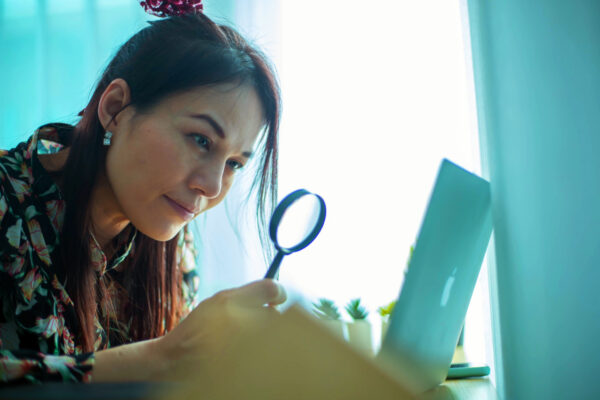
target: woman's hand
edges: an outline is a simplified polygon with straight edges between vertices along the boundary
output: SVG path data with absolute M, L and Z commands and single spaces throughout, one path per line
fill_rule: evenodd
M 219 292 L 210 298 L 200 303 L 175 329 L 154 343 L 166 364 L 166 369 L 171 372 L 180 375 L 180 371 L 188 371 L 191 367 L 195 373 L 204 368 L 210 368 L 211 363 L 217 360 L 243 335 L 260 326 L 263 320 L 271 314 L 278 312 L 273 306 L 283 303 L 286 299 L 285 292 L 281 285 L 270 279 L 263 279 L 240 287 Z M 172 378 L 179 379 L 178 375 Z
M 286 299 L 286 294 L 281 285 L 271 279 L 264 279 L 236 288 L 222 291 L 200 303 L 185 319 L 170 332 L 161 338 L 135 343 L 97 352 L 93 376 L 93 381 L 181 380 L 188 374 L 197 373 L 205 368 L 210 368 L 212 363 L 220 358 L 243 335 L 260 326 L 262 321 L 270 315 L 278 312 L 273 306 L 283 303 Z

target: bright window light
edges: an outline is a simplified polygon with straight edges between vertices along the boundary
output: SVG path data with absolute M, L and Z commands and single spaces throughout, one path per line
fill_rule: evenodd
M 328 209 L 327 220 L 321 234 L 309 248 L 285 259 L 280 271 L 280 280 L 311 299 L 327 297 L 342 305 L 359 296 L 372 313 L 398 296 L 410 247 L 414 243 L 441 159 L 445 157 L 480 175 L 479 145 L 475 128 L 470 60 L 465 54 L 464 29 L 459 2 L 447 1 L 401 2 L 305 1 L 300 2 L 281 2 L 281 51 L 279 68 L 284 96 L 280 162 L 280 192 L 282 196 L 301 186 L 324 196 Z M 476 333 L 467 332 L 475 346 L 475 359 L 486 360 L 483 336 L 488 281 L 481 278 L 474 299 L 475 320 L 469 324 Z

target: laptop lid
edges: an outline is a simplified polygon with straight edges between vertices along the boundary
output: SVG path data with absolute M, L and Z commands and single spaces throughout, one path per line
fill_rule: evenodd
M 378 357 L 385 363 L 390 365 L 401 380 L 416 392 L 422 392 L 442 382 L 446 377 L 492 231 L 490 187 L 487 181 L 444 159 L 441 164 L 400 294 L 390 319 L 390 324 Z

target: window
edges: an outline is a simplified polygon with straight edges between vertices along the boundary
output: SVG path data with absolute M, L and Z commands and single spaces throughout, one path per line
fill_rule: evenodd
M 400 289 L 410 246 L 414 243 L 441 158 L 445 157 L 476 173 L 481 174 L 466 7 L 462 1 L 391 2 L 319 1 L 288 2 L 273 1 L 250 1 L 237 8 L 237 24 L 267 50 L 277 65 L 282 85 L 284 106 L 281 134 L 280 175 L 280 197 L 300 187 L 322 194 L 328 205 L 327 219 L 322 234 L 307 249 L 284 258 L 279 279 L 305 302 L 326 296 L 341 305 L 356 297 L 362 298 L 376 322 L 376 309 L 395 299 Z M 493 369 L 487 276 L 487 268 L 484 264 L 472 301 L 465 334 L 465 346 L 470 360 L 487 362 Z M 244 268 L 251 278 L 260 278 L 267 267 L 256 258 Z

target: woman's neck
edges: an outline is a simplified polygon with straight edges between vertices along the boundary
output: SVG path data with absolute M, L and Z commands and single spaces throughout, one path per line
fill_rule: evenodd
M 109 253 L 113 252 L 112 245 L 112 240 L 128 226 L 130 222 L 125 216 L 116 200 L 114 193 L 104 174 L 101 174 L 96 184 L 93 189 L 90 201 L 90 211 L 92 225 L 91 227 L 92 233 L 99 244 L 105 253 Z M 106 254 L 108 258 L 110 254 Z

